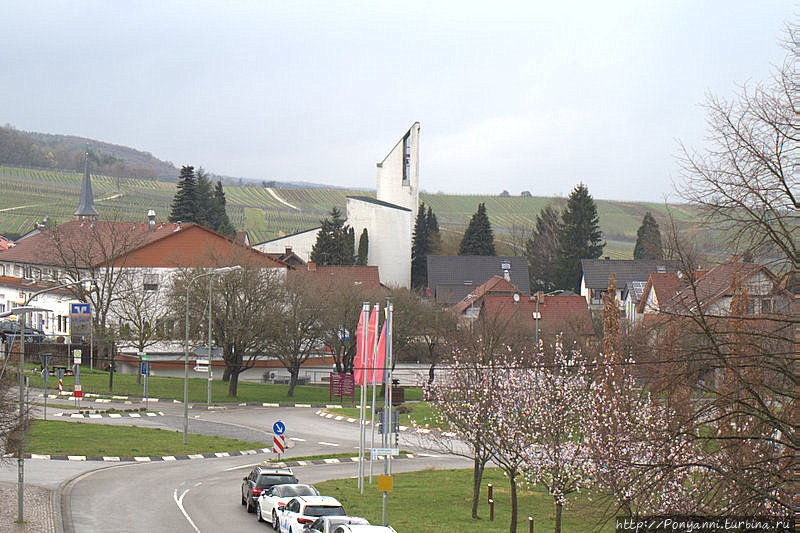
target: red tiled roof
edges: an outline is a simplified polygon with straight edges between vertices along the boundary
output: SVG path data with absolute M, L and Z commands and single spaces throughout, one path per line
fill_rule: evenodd
M 47 288 L 52 287 L 55 283 L 43 283 L 39 282 L 29 283 L 25 282 L 20 278 L 5 276 L 0 276 L 0 286 L 17 288 L 21 290 L 29 291 L 33 292 Z M 67 289 L 57 289 L 50 291 L 52 294 L 71 295 L 71 292 Z
M 763 269 L 770 277 L 774 277 L 766 268 L 758 264 L 743 262 L 734 259 L 719 265 L 698 278 L 695 285 L 696 297 L 691 286 L 686 286 L 671 299 L 670 305 L 678 305 L 685 309 L 691 309 L 695 307 L 697 300 L 701 306 L 707 306 L 730 291 L 735 275 L 741 280 L 746 279 Z
M 454 305 L 452 308 L 457 314 L 462 314 L 477 301 L 479 301 L 485 296 L 489 294 L 507 294 L 520 293 L 518 288 L 501 276 L 493 276 L 469 294 L 463 299 Z
M 306 269 L 291 270 L 287 273 L 290 277 L 297 276 L 311 276 L 318 279 L 337 280 L 335 281 L 346 280 L 372 290 L 376 290 L 380 289 L 379 271 L 377 266 L 316 266 L 314 270 Z
M 93 225 L 89 222 L 71 221 L 21 240 L 14 248 L 0 252 L 0 261 L 10 261 L 29 264 L 56 265 L 60 263 L 59 256 L 80 257 L 80 262 L 88 266 L 101 266 L 126 254 L 125 265 L 142 267 L 201 266 L 209 259 L 209 254 L 225 255 L 235 263 L 232 251 L 240 250 L 275 267 L 287 265 L 262 253 L 197 224 L 182 224 L 179 228 L 177 223 L 159 223 L 150 231 L 147 222 L 117 222 L 97 221 Z M 57 238 L 61 248 L 68 251 L 60 253 L 55 244 Z M 108 257 L 109 253 L 113 253 L 115 257 Z
M 646 284 L 637 307 L 637 313 L 643 313 L 645 308 L 646 302 L 651 291 L 655 292 L 656 298 L 661 307 L 668 301 L 676 295 L 679 291 L 685 287 L 685 282 L 681 280 L 676 272 L 668 272 L 666 273 L 651 273 Z
M 522 297 L 519 302 L 514 302 L 513 297 L 506 295 L 491 295 L 484 296 L 481 313 L 485 313 L 494 317 L 498 316 L 511 318 L 516 316 L 523 324 L 535 327 L 534 314 L 537 310 L 540 314 L 539 325 L 540 329 L 556 328 L 561 327 L 568 322 L 579 323 L 588 333 L 591 329 L 591 317 L 586 300 L 581 296 L 545 295 L 537 306 L 535 298 L 527 297 Z

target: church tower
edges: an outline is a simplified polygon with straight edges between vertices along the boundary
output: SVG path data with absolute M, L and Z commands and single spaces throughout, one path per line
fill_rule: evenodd
M 98 213 L 95 208 L 90 176 L 89 171 L 89 163 L 88 142 L 85 154 L 85 165 L 84 172 L 80 194 L 79 204 L 74 214 L 75 220 L 83 220 L 88 219 L 92 222 L 98 218 Z
M 416 121 L 397 143 L 383 160 L 377 164 L 377 199 L 412 211 L 412 225 L 416 219 L 419 203 L 419 145 L 420 123 Z

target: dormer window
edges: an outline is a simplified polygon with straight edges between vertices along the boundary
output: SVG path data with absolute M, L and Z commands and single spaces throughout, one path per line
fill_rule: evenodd
M 144 291 L 149 292 L 154 292 L 158 291 L 159 287 L 159 275 L 156 273 L 152 273 L 150 274 L 145 274 L 143 277 L 143 287 Z

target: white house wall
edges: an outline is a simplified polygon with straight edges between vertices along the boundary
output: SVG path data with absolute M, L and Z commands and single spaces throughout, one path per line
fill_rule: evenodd
M 419 140 L 420 124 L 415 122 L 412 126 L 377 167 L 377 199 L 386 202 L 403 207 L 412 211 L 411 224 L 415 221 L 417 215 L 419 200 Z M 407 183 L 403 183 L 404 155 L 404 140 L 405 138 L 409 154 Z
M 347 199 L 348 224 L 354 228 L 356 239 L 360 237 L 363 229 L 367 227 L 369 243 L 368 265 L 378 266 L 381 283 L 391 286 L 410 287 L 411 245 L 411 212 L 370 203 L 351 198 Z
M 254 248 L 265 253 L 284 253 L 287 247 L 291 247 L 293 252 L 306 262 L 308 261 L 314 244 L 315 244 L 320 228 L 314 228 L 307 231 L 255 245 Z

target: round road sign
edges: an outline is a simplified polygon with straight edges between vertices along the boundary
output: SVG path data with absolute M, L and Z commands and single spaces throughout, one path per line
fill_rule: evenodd
M 278 421 L 274 423 L 273 428 L 273 432 L 277 435 L 282 435 L 285 431 L 285 426 L 283 422 L 282 421 Z

